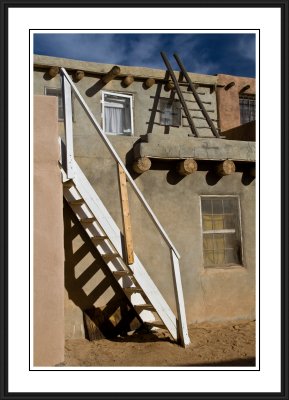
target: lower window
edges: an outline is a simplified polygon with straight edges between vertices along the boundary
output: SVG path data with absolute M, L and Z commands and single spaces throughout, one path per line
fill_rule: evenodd
M 235 196 L 201 196 L 202 227 L 204 266 L 207 267 L 223 267 L 235 265 L 242 265 L 242 249 L 241 234 L 240 215 L 239 198 Z

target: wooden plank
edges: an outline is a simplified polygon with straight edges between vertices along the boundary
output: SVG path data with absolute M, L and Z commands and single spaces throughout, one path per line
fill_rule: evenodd
M 131 217 L 130 215 L 129 204 L 127 186 L 126 175 L 122 167 L 118 163 L 118 168 L 119 188 L 121 205 L 122 217 L 123 226 L 124 240 L 125 248 L 126 262 L 130 265 L 134 263 L 134 256 L 133 245 L 132 232 Z
M 173 277 L 175 293 L 176 304 L 178 317 L 177 321 L 178 327 L 178 332 L 181 343 L 184 347 L 190 344 L 190 339 L 188 333 L 186 318 L 184 300 L 181 279 L 179 264 L 179 261 L 173 250 L 171 250 L 171 258 L 173 270 Z
M 73 138 L 73 134 L 72 111 L 71 88 L 69 82 L 65 76 L 62 76 L 62 89 L 63 93 L 64 111 L 65 138 L 66 140 L 66 166 L 67 178 L 70 179 L 74 178 L 75 174 L 74 169 L 74 161 Z

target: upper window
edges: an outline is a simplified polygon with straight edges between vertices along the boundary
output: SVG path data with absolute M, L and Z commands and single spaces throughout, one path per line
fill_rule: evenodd
M 240 111 L 240 119 L 241 125 L 247 123 L 251 121 L 255 121 L 255 96 L 253 95 L 240 95 L 239 97 Z
M 201 198 L 202 221 L 203 243 L 204 267 L 222 267 L 234 265 L 242 265 L 241 229 L 240 224 L 239 201 L 238 197 L 230 196 L 221 197 L 203 196 Z
M 45 87 L 45 95 L 58 97 L 58 120 L 63 122 L 64 118 L 63 102 L 62 97 L 62 92 L 61 88 L 55 88 Z
M 116 135 L 133 135 L 133 126 L 132 103 L 132 96 L 130 95 L 119 94 L 108 92 L 102 92 L 103 118 L 103 124 L 104 132 Z
M 181 126 L 181 106 L 179 101 L 177 100 L 172 100 L 168 98 L 169 99 L 160 99 L 159 103 L 160 111 L 160 123 L 161 125 L 170 126 Z

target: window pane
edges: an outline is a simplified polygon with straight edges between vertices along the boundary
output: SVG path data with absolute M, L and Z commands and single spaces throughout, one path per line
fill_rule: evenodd
M 224 217 L 224 228 L 227 229 L 235 229 L 235 218 L 233 214 L 225 214 Z
M 213 218 L 213 229 L 216 230 L 220 230 L 224 229 L 224 216 L 222 215 L 215 215 L 211 218 Z
M 255 96 L 243 95 L 239 97 L 240 111 L 240 118 L 241 124 L 244 124 L 251 121 L 255 121 Z
M 214 198 L 212 201 L 213 205 L 213 214 L 223 214 L 223 208 L 222 199 L 218 198 Z
M 212 201 L 210 199 L 206 199 L 202 198 L 201 200 L 202 212 L 204 214 L 212 214 Z
M 213 223 L 212 216 L 210 215 L 203 215 L 203 229 L 204 231 L 213 230 Z
M 225 246 L 225 243 L 224 234 L 214 234 L 214 249 L 219 250 L 217 251 L 224 250 Z
M 204 250 L 213 250 L 214 248 L 214 241 L 213 234 L 205 234 L 203 240 L 203 246 Z
M 223 266 L 235 264 L 241 264 L 241 244 L 240 231 L 239 208 L 238 197 L 212 197 L 208 196 L 207 198 L 203 197 L 201 199 L 203 235 L 203 249 L 205 266 Z M 211 233 L 205 233 L 209 231 Z
M 236 235 L 234 234 L 225 234 L 225 246 L 226 250 L 229 249 L 237 249 L 238 245 L 238 240 L 237 242 Z
M 213 265 L 215 264 L 214 259 L 214 252 L 212 251 L 204 251 L 204 263 L 206 266 Z
M 239 265 L 241 264 L 239 254 L 236 250 L 237 249 L 230 249 L 226 250 L 226 263 L 229 264 L 235 264 Z
M 104 93 L 104 108 L 105 130 L 108 133 L 121 134 L 125 134 L 129 135 L 132 133 L 131 120 L 131 99 L 126 97 L 114 95 L 115 94 Z
M 214 264 L 220 265 L 224 265 L 225 261 L 225 251 L 223 250 L 215 250 L 214 253 Z
M 180 126 L 181 124 L 181 109 L 179 101 L 175 100 L 167 99 L 160 99 L 159 103 L 160 117 L 160 123 L 161 125 L 172 126 Z

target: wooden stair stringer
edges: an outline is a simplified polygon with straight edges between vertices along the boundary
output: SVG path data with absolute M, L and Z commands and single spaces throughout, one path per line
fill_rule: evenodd
M 84 200 L 90 210 L 109 238 L 109 239 L 122 259 L 123 259 L 122 240 L 122 235 L 117 225 L 102 202 L 76 162 L 74 160 L 75 177 L 73 181 L 76 188 L 79 193 Z M 153 306 L 155 310 L 174 339 L 174 340 L 178 340 L 177 321 L 176 317 L 152 280 L 136 254 L 134 254 L 134 263 L 131 265 L 127 265 L 127 267 L 131 272 L 136 282 L 142 289 L 145 295 Z

